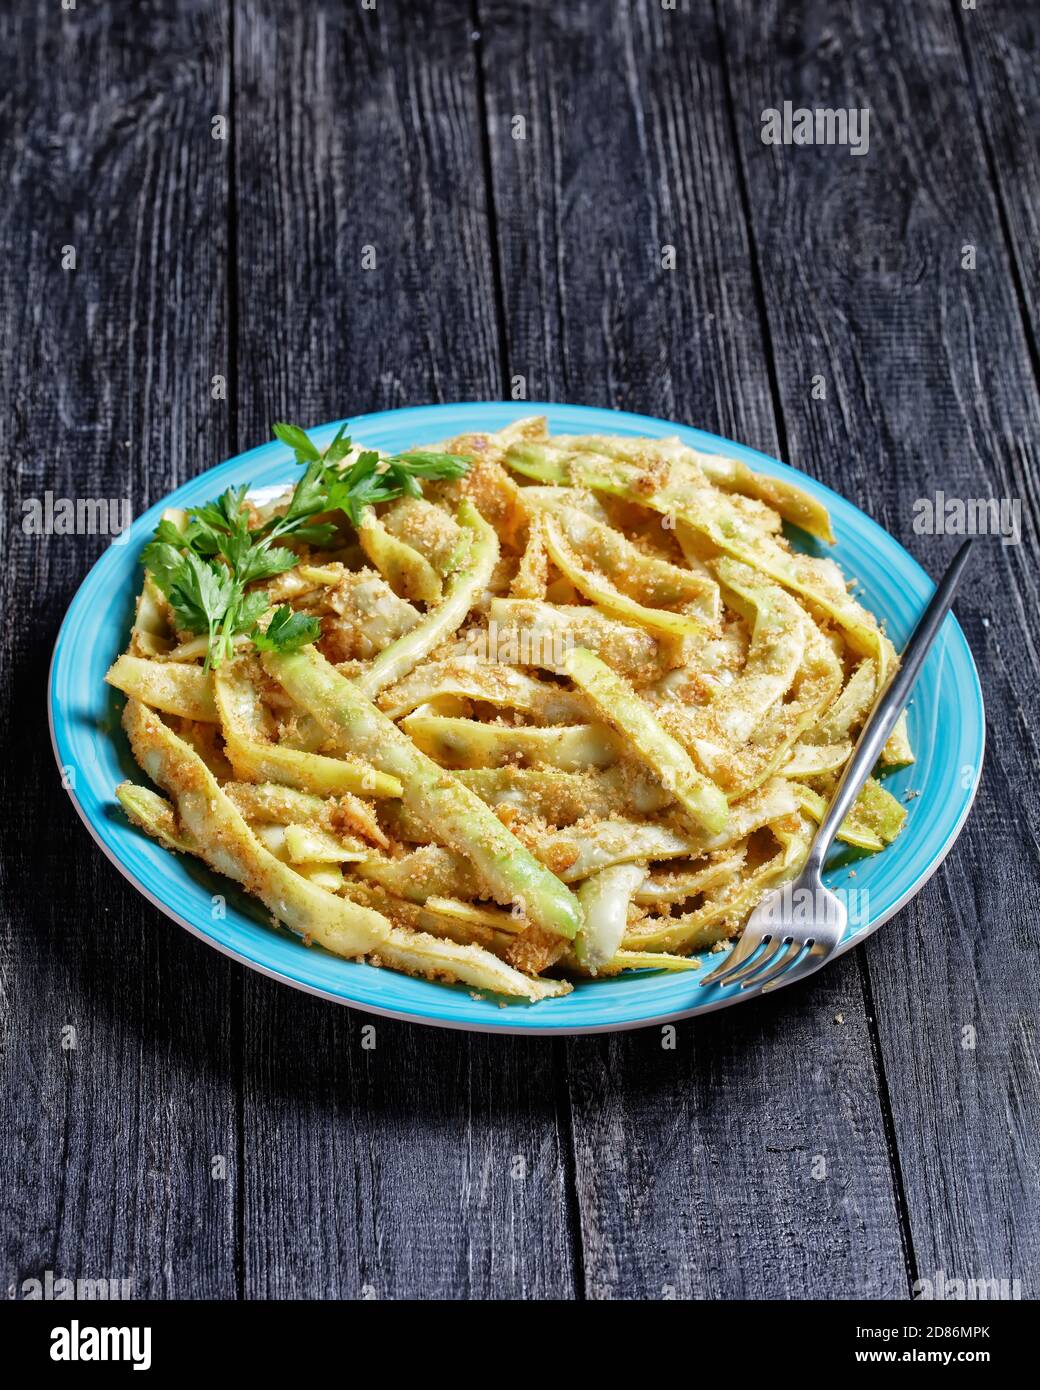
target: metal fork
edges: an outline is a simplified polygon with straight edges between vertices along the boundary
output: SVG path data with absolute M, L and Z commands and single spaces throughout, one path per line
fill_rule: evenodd
M 876 764 L 881 751 L 907 701 L 925 659 L 951 607 L 957 586 L 967 563 L 972 541 L 964 541 L 919 621 L 903 653 L 901 665 L 862 730 L 855 749 L 812 842 L 805 865 L 797 877 L 769 893 L 753 911 L 737 945 L 722 964 L 699 982 L 703 986 L 713 984 L 770 990 L 803 978 L 820 968 L 838 947 L 847 926 L 847 909 L 841 899 L 823 885 L 821 875 L 826 854 L 851 805 Z

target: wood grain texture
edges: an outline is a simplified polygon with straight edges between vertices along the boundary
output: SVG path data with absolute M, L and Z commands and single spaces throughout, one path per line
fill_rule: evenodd
M 701 8 L 689 14 L 635 5 L 614 6 L 609 24 L 600 5 L 481 6 L 494 195 L 498 220 L 511 371 L 529 372 L 533 395 L 612 404 L 699 424 L 776 452 L 780 446 L 751 248 L 715 20 Z M 814 988 L 680 1029 L 677 1049 L 665 1050 L 657 1033 L 568 1046 L 585 1291 L 591 1297 L 815 1297 L 905 1295 L 909 1281 L 857 965 L 845 960 Z M 676 248 L 676 270 L 661 269 L 661 246 Z M 525 114 L 526 140 L 514 140 L 514 115 Z
M 1040 1140 L 1028 1117 L 1040 1099 L 1035 1033 L 1040 1001 L 1033 920 L 1037 880 L 1037 744 L 1033 721 L 1039 628 L 1035 556 L 1038 406 L 1028 347 L 1016 297 L 1011 257 L 987 166 L 953 11 L 947 7 L 819 6 L 806 4 L 720 6 L 739 137 L 792 461 L 827 460 L 827 480 L 876 517 L 936 576 L 951 556 L 957 540 L 913 533 L 912 502 L 942 489 L 950 496 L 1020 498 L 1024 544 L 982 541 L 957 611 L 979 664 L 991 733 L 983 786 L 963 837 L 931 885 L 859 955 L 877 1012 L 879 1040 L 918 1277 L 1019 1278 L 1024 1296 L 1034 1296 L 1040 1228 L 1036 1194 Z M 871 154 L 856 158 L 842 148 L 767 147 L 760 139 L 760 112 L 786 98 L 798 105 L 870 105 Z M 829 382 L 827 401 L 811 400 L 806 382 L 818 372 Z M 977 246 L 977 269 L 962 269 L 962 246 Z
M 1040 1244 L 1035 906 L 1040 838 L 1035 696 L 1040 660 L 1037 578 L 1036 86 L 1037 14 L 1008 0 L 881 7 L 807 0 L 686 4 L 474 0 L 456 4 L 184 0 L 177 6 L 15 0 L 0 13 L 6 67 L 0 157 L 0 431 L 3 551 L 0 727 L 7 747 L 0 800 L 11 830 L 0 870 L 0 1157 L 5 1172 L 2 1282 L 16 1295 L 29 1277 L 128 1278 L 137 1297 L 489 1298 L 906 1297 L 916 1277 L 1015 1278 L 1034 1297 Z M 266 439 L 274 418 L 307 423 L 398 405 L 508 395 L 519 376 L 528 397 L 605 404 L 699 424 L 781 456 L 839 488 L 938 574 L 956 541 L 914 534 L 911 503 L 933 493 L 1020 498 L 1025 543 L 985 547 L 959 609 L 986 691 L 990 749 L 979 799 L 961 841 L 929 887 L 873 941 L 801 987 L 676 1029 L 565 1042 L 458 1035 L 373 1019 L 288 990 L 225 960 L 157 914 L 107 864 L 76 819 L 54 771 L 41 695 L 58 621 L 104 538 L 23 535 L 21 502 L 44 495 L 131 498 L 135 513 L 202 468 Z M 761 110 L 783 103 L 871 107 L 871 153 L 762 145 Z M 211 138 L 213 117 L 229 117 L 228 140 Z
M 995 0 L 966 11 L 958 0 L 952 0 L 986 158 L 1008 243 L 1022 313 L 1026 316 L 1035 372 L 1038 366 L 1037 344 L 1040 339 L 1040 180 L 1036 157 L 1037 132 L 1040 128 L 1040 84 L 1037 77 L 1040 43 L 1040 23 L 1035 6 L 1018 4 L 1015 0 Z
M 4 198 L 0 207 L 0 438 L 3 468 L 3 648 L 4 823 L 2 970 L 3 1285 L 16 1295 L 27 1278 L 129 1279 L 138 1297 L 235 1295 L 236 1102 L 234 1073 L 226 1067 L 236 1008 L 236 970 L 153 910 L 99 853 L 60 786 L 47 731 L 44 692 L 50 651 L 65 607 L 105 540 L 102 536 L 28 536 L 22 531 L 23 501 L 41 497 L 131 498 L 135 514 L 229 445 L 226 416 L 210 399 L 209 378 L 224 362 L 226 160 L 208 125 L 227 91 L 224 8 L 197 0 L 170 14 L 167 5 L 85 5 L 70 13 L 43 1 L 3 7 L 0 45 L 7 56 L 3 113 L 11 137 L 0 146 Z M 211 1180 L 212 1155 L 228 1158 L 228 1179 Z M 62 270 L 63 246 L 75 248 L 76 270 Z
M 484 84 L 511 377 L 523 376 L 527 398 L 603 405 L 697 423 L 775 454 L 780 446 L 770 400 L 768 355 L 757 329 L 754 269 L 736 174 L 713 17 L 700 6 L 688 14 L 637 4 L 613 5 L 609 21 L 594 3 L 559 5 L 543 0 L 514 5 L 503 0 L 479 0 Z
M 266 439 L 271 419 L 321 420 L 417 402 L 498 395 L 499 366 L 470 25 L 464 11 L 434 15 L 426 5 L 382 7 L 373 12 L 332 4 L 293 8 L 250 0 L 236 10 L 239 443 L 244 447 Z M 364 1019 L 253 977 L 247 982 L 244 1259 L 247 1296 L 498 1297 L 570 1296 L 572 1256 L 552 1047 L 481 1039 L 375 1021 L 376 1051 L 362 1050 Z M 375 269 L 364 269 L 365 247 L 375 252 Z
M 594 1298 L 802 1298 L 906 1297 L 906 1277 L 861 987 L 855 967 L 842 963 L 828 970 L 815 989 L 791 991 L 780 1008 L 772 999 L 678 1027 L 674 1041 L 659 1028 L 603 1040 L 579 1040 L 568 1046 L 587 1296 Z
M 309 424 L 377 408 L 497 395 L 499 377 L 492 278 L 468 17 L 459 9 L 438 13 L 419 3 L 366 10 L 332 2 L 290 7 L 265 0 L 240 0 L 236 7 L 238 365 L 242 400 L 240 430 L 244 444 L 267 440 L 272 409 Z

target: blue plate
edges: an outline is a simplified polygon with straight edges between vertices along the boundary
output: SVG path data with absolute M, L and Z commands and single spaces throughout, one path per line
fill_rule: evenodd
M 222 464 L 184 485 L 144 514 L 95 564 L 73 600 L 57 637 L 49 682 L 49 712 L 55 753 L 78 812 L 104 852 L 141 893 L 170 917 L 231 957 L 297 988 L 374 1013 L 441 1026 L 509 1033 L 579 1033 L 620 1029 L 675 1020 L 751 998 L 755 991 L 698 987 L 698 972 L 640 974 L 579 984 L 571 995 L 530 1005 L 475 998 L 467 987 L 439 985 L 338 958 L 270 926 L 261 907 L 193 859 L 167 852 L 126 822 L 114 798 L 114 787 L 126 777 L 142 778 L 119 725 L 121 698 L 102 681 L 108 666 L 126 646 L 135 596 L 140 586 L 139 556 L 165 506 L 200 504 L 232 485 L 265 486 L 300 476 L 289 449 L 274 441 Z M 967 816 L 980 778 L 984 749 L 984 710 L 977 674 L 963 631 L 951 616 L 922 670 L 910 709 L 910 732 L 918 762 L 886 781 L 896 796 L 914 790 L 904 831 L 888 851 L 859 861 L 829 869 L 828 883 L 857 893 L 855 918 L 841 949 L 847 949 L 886 921 L 922 887 L 949 851 Z M 357 442 L 394 451 L 472 431 L 493 431 L 524 415 L 545 414 L 552 433 L 603 433 L 652 436 L 677 435 L 702 451 L 726 453 L 765 473 L 788 477 L 827 504 L 838 542 L 829 552 L 859 585 L 858 593 L 901 649 L 933 589 L 932 581 L 903 548 L 873 521 L 829 488 L 758 452 L 699 430 L 629 413 L 587 407 L 523 402 L 440 405 L 382 412 L 350 420 L 350 433 Z M 320 445 L 332 437 L 338 422 L 312 432 Z M 214 894 L 226 899 L 226 915 L 213 917 Z

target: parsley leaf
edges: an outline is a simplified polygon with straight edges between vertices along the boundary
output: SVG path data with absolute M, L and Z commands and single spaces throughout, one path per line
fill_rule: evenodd
M 275 576 L 288 570 L 298 563 L 299 557 L 292 551 L 284 547 L 270 547 L 254 546 L 243 557 L 238 567 L 240 582 L 244 584 Z
M 176 545 L 159 538 L 161 527 L 170 523 L 161 522 L 154 538 L 145 549 L 142 555 L 142 564 L 150 571 L 161 590 L 168 596 L 171 588 L 184 563 L 184 556 L 180 548 L 184 540 L 178 532 L 178 541 Z
M 282 606 L 274 613 L 266 630 L 255 629 L 250 635 L 256 647 L 263 651 L 290 652 L 315 641 L 320 634 L 320 622 L 316 617 L 295 612 L 287 606 Z
M 208 632 L 211 637 L 226 611 L 234 590 L 234 581 L 230 573 L 207 563 L 192 551 L 188 551 L 173 577 L 167 595 L 179 623 L 188 630 L 199 634 Z
M 304 430 L 297 426 L 282 422 L 273 424 L 273 432 L 277 438 L 295 451 L 298 462 L 307 462 L 318 461 L 321 456 L 318 450 Z
M 266 590 L 254 590 L 244 596 L 239 605 L 234 619 L 234 634 L 250 631 L 255 626 L 259 619 L 270 605 L 270 599 Z
M 405 468 L 410 475 L 418 478 L 443 479 L 457 478 L 463 476 L 468 470 L 471 462 L 463 457 L 446 453 L 417 450 L 411 450 L 397 456 L 393 463 L 399 466 Z

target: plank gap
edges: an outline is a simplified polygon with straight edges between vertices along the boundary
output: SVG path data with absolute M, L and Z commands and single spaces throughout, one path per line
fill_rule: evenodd
M 890 1095 L 873 994 L 873 987 L 865 957 L 865 948 L 862 944 L 855 952 L 863 995 L 865 1016 L 871 1057 L 877 1081 L 878 1096 L 884 1135 L 889 1157 L 892 1186 L 903 1258 L 911 1298 L 919 1276 L 917 1257 L 913 1240 L 908 1201 L 904 1185 L 893 1108 Z
M 1035 381 L 1040 385 L 1040 349 L 1033 329 L 1016 243 L 1012 233 L 1010 219 L 994 152 L 986 122 L 983 118 L 981 100 L 964 25 L 964 12 L 959 0 L 950 0 L 955 16 L 955 24 L 965 69 L 967 86 L 971 96 L 971 105 L 992 189 L 999 222 L 1007 253 L 1010 276 Z
M 238 180 L 237 140 L 236 7 L 236 0 L 228 0 L 228 113 L 230 134 L 228 161 L 227 224 L 227 311 L 228 315 L 227 360 L 226 364 L 230 436 L 233 448 L 237 454 L 243 448 L 239 435 L 239 388 L 238 355 L 239 341 L 238 216 L 237 184 Z
M 494 294 L 495 319 L 499 350 L 500 380 L 503 400 L 509 399 L 511 390 L 509 340 L 506 315 L 502 265 L 490 141 L 490 133 L 484 61 L 483 33 L 476 0 L 470 0 L 470 14 L 473 29 L 475 89 L 483 181 Z
M 564 1204 L 571 1236 L 572 1266 L 574 1297 L 576 1301 L 586 1301 L 586 1263 L 578 1188 L 577 1163 L 567 1046 L 565 1039 L 556 1037 L 552 1043 L 556 1099 L 564 1182 Z
M 735 155 L 733 163 L 741 210 L 748 240 L 749 257 L 748 261 L 755 305 L 762 331 L 763 352 L 781 460 L 789 461 L 787 426 L 780 388 L 773 341 L 762 277 L 760 256 L 751 208 L 750 194 L 736 119 L 734 94 L 731 80 L 725 35 L 718 10 L 718 0 L 714 0 L 713 13 L 717 38 L 726 123 L 729 130 Z
M 238 356 L 239 345 L 238 222 L 237 184 L 238 178 L 237 143 L 236 0 L 227 0 L 227 63 L 229 141 L 227 186 L 227 374 L 228 428 L 232 448 L 237 455 L 242 447 L 239 431 L 239 389 Z M 233 1272 L 236 1300 L 244 1300 L 246 1287 L 246 1242 L 245 1048 L 243 967 L 239 966 L 234 980 L 230 1026 L 235 1046 L 235 1099 L 236 1151 Z

